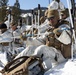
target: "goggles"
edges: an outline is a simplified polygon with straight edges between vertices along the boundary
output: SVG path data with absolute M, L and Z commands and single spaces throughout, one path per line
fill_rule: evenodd
M 64 16 L 64 14 L 61 14 L 61 16 Z
M 56 17 L 53 16 L 48 18 L 49 21 L 54 19 Z

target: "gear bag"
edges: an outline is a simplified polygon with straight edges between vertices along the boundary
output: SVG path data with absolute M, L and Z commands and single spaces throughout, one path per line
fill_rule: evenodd
M 33 57 L 33 56 L 30 57 L 26 56 L 22 56 L 22 57 L 15 59 L 6 65 L 2 71 L 0 72 L 4 75 L 43 75 L 44 71 L 43 67 L 42 66 L 42 62 L 41 58 L 37 57 Z

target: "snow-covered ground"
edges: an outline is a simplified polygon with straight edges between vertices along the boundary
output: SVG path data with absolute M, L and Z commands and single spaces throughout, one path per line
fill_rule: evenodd
M 46 74 L 43 75 L 76 75 L 76 58 L 72 59 L 74 60 L 69 59 L 66 61 L 65 61 L 57 66 L 51 69 L 44 73 Z M 1 62 L 0 63 L 2 62 L 4 64 L 8 63 L 7 62 L 6 58 L 6 54 L 4 53 L 0 53 L 0 58 Z M 2 67 L 0 64 L 0 69 L 1 71 Z M 2 75 L 1 73 L 0 75 Z
M 69 59 L 65 61 L 60 64 L 59 64 L 53 68 L 48 70 L 47 73 L 46 71 L 44 75 L 76 75 L 76 53 L 73 60 L 71 59 Z M 7 64 L 6 53 L 7 52 L 0 52 L 0 70 L 4 68 L 2 67 Z M 2 75 L 1 73 L 0 75 Z
M 62 63 L 51 69 L 44 73 L 46 74 L 43 75 L 76 75 L 76 56 L 73 60 L 69 59 L 66 61 Z M 6 53 L 4 52 L 5 53 L 0 53 L 0 71 L 3 67 L 1 66 L 4 65 L 7 63 L 6 57 Z M 1 73 L 0 75 L 2 75 Z
M 44 75 L 76 75 L 76 59 L 73 60 L 69 59 L 69 60 L 64 62 L 60 64 L 54 68 L 47 71 Z

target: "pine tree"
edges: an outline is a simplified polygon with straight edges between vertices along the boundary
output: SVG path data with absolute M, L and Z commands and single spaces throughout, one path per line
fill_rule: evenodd
M 7 6 L 8 0 L 0 0 L 0 7 L 3 6 Z
M 6 11 L 8 0 L 0 0 L 0 20 L 3 21 L 4 21 L 4 19 L 6 15 Z
M 19 8 L 15 7 L 13 7 L 12 10 L 11 14 L 13 15 L 13 20 L 17 22 L 18 22 L 19 17 L 20 19 L 21 10 Z

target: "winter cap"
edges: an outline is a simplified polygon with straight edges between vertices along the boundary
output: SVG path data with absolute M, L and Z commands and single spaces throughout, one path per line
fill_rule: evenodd
M 48 10 L 47 18 L 53 17 L 57 17 L 59 20 L 59 14 L 58 10 Z
M 65 17 L 69 17 L 69 10 L 67 9 L 65 9 L 61 11 L 61 15 L 63 15 L 63 14 L 67 16 Z

